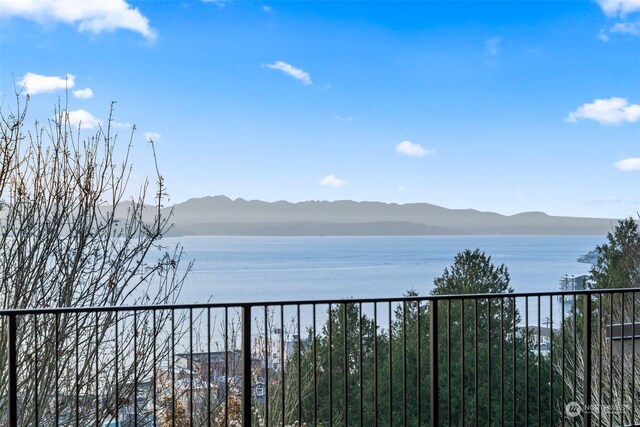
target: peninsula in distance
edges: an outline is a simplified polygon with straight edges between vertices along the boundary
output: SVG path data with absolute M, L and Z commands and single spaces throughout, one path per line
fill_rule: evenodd
M 173 210 L 172 222 L 175 224 L 167 236 L 192 236 L 196 235 L 223 236 L 415 236 L 438 235 L 603 235 L 612 230 L 618 219 L 551 216 L 541 212 L 526 212 L 508 216 L 490 212 L 484 212 L 472 209 L 450 209 L 426 203 L 413 203 L 403 204 L 376 202 L 336 201 L 309 201 L 294 203 L 285 201 L 269 202 L 239 198 L 234 200 L 224 196 L 196 198 L 165 208 L 167 212 Z

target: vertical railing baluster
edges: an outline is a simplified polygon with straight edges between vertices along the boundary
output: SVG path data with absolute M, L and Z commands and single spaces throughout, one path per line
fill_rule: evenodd
M 592 333 L 591 326 L 592 306 L 591 297 L 589 294 L 583 295 L 583 357 L 584 361 L 583 384 L 584 419 L 584 427 L 591 427 L 591 402 L 592 398 L 591 393 L 591 386 L 592 350 L 591 346 L 592 342 Z
M 54 354 L 55 367 L 55 425 L 58 426 L 60 417 L 60 365 L 59 361 L 60 349 L 60 318 L 59 313 L 55 313 L 55 356 Z
M 207 371 L 207 377 L 206 381 L 207 387 L 207 425 L 211 425 L 211 399 L 212 395 L 211 378 L 211 334 L 212 336 L 211 327 L 211 307 L 208 307 L 207 310 Z M 225 401 L 225 408 L 227 405 Z
M 284 306 L 282 303 L 280 306 L 280 361 L 281 397 L 281 421 L 282 425 L 286 425 L 285 414 L 285 406 L 286 402 L 285 395 L 285 347 L 284 338 L 285 340 L 284 331 Z
M 119 333 L 118 322 L 118 311 L 114 311 L 115 321 L 115 381 L 115 401 L 116 406 L 115 411 L 116 421 L 116 425 L 120 425 L 119 414 L 120 407 L 119 406 L 120 397 L 119 390 L 120 392 L 119 378 L 119 366 L 118 362 L 119 352 L 119 344 L 118 337 Z
M 133 341 L 134 363 L 134 382 L 133 393 L 134 415 L 134 426 L 137 427 L 138 425 L 138 403 L 137 399 L 138 377 L 138 354 L 137 347 L 138 349 L 137 338 L 138 334 L 137 329 L 137 310 L 133 310 Z
M 39 363 L 38 352 L 39 348 L 38 331 L 38 327 L 37 316 L 34 312 L 33 318 L 34 336 L 34 391 L 35 427 L 38 427 L 40 422 L 39 406 L 38 381 Z
M 478 363 L 478 339 L 479 335 L 478 320 L 478 299 L 474 297 L 474 386 L 475 390 L 474 397 L 474 410 L 475 426 L 479 425 L 479 386 Z
M 349 376 L 348 363 L 348 351 L 347 347 L 348 343 L 347 336 L 347 307 L 346 303 L 342 304 L 343 312 L 343 320 L 342 318 L 343 326 L 343 366 L 344 374 L 343 393 L 344 408 L 345 420 L 344 427 L 348 426 L 349 407 L 348 396 L 348 380 Z
M 407 302 L 404 300 L 402 308 L 403 312 L 402 323 L 403 331 L 402 335 L 403 339 L 402 355 L 403 363 L 403 412 L 402 417 L 403 421 L 403 425 L 407 425 L 407 360 L 407 353 L 406 355 L 407 342 L 406 338 L 407 332 Z
M 157 365 L 157 338 L 159 334 L 157 328 L 157 317 L 156 310 L 152 310 L 152 317 L 153 339 L 153 352 L 152 357 L 153 361 L 152 370 L 152 379 L 153 385 L 152 383 L 153 415 L 153 425 L 155 426 L 157 423 Z
M 505 374 L 504 370 L 505 366 L 504 361 L 504 341 L 505 337 L 504 332 L 504 297 L 501 297 L 500 300 L 500 361 L 500 425 L 505 426 L 504 417 L 504 378 Z
M 190 308 L 189 311 L 189 418 L 190 426 L 193 426 L 193 419 L 194 405 L 193 395 L 194 385 L 194 372 L 193 349 L 193 308 Z
M 175 418 L 177 406 L 176 390 L 175 365 L 175 349 L 176 345 L 175 338 L 175 308 L 171 308 L 171 361 L 170 365 L 171 373 L 171 394 L 172 398 L 171 413 L 171 423 L 172 427 L 175 427 Z
M 447 416 L 448 424 L 452 426 L 452 408 L 451 404 L 452 400 L 451 393 L 451 359 L 452 361 L 451 352 L 451 300 L 447 298 L 447 312 L 446 316 L 447 344 L 446 343 L 447 351 Z
M 636 377 L 636 361 L 635 363 L 636 355 L 636 293 L 634 290 L 632 293 L 632 319 L 631 323 L 632 333 L 632 366 L 631 370 L 632 374 L 631 395 L 631 424 L 634 424 L 636 419 L 635 415 Z
M 621 342 L 620 357 L 620 407 L 618 413 L 620 420 L 620 424 L 624 425 L 625 397 L 625 335 L 625 297 L 625 293 L 621 293 L 620 297 L 621 303 L 621 319 L 620 323 L 621 327 L 621 337 L 620 344 Z
M 491 367 L 492 361 L 491 334 L 492 325 L 491 322 L 491 304 L 492 300 L 488 298 L 487 301 L 487 388 L 488 386 L 487 395 L 487 423 L 490 427 L 492 423 L 492 372 Z
M 364 398 L 363 394 L 364 390 L 363 377 L 363 327 L 362 304 L 360 301 L 358 311 L 358 323 L 359 337 L 358 335 L 359 343 L 359 418 L 360 422 L 359 423 L 360 427 L 364 427 L 364 410 L 363 406 Z
M 609 376 L 609 395 L 608 393 L 609 401 L 609 409 L 608 413 L 609 417 L 609 425 L 613 425 L 614 421 L 614 412 L 615 411 L 611 410 L 614 404 L 613 373 L 614 368 L 610 365 L 613 363 L 613 339 L 609 339 L 609 353 L 610 357 Z M 611 334 L 613 332 L 612 325 L 614 324 L 613 305 L 613 294 L 609 294 L 609 317 L 608 321 Z
M 460 312 L 461 332 L 461 375 L 461 417 L 463 426 L 466 422 L 466 399 L 465 376 L 465 372 L 466 368 L 465 361 L 465 330 L 466 332 L 465 323 L 465 307 L 466 307 L 464 299 L 459 299 L 461 308 Z
M 603 302 L 603 294 L 599 294 L 598 301 L 598 305 L 599 347 L 598 362 L 599 366 L 598 373 L 598 422 L 602 424 L 603 388 L 603 353 L 603 349 L 605 342 L 603 339 L 603 331 L 604 327 L 602 318 Z
M 562 293 L 560 306 L 561 312 L 561 380 L 561 423 L 562 427 L 565 427 L 566 417 L 563 409 L 567 403 L 566 398 L 566 384 L 565 379 L 566 369 L 565 367 L 566 363 L 565 348 L 566 328 L 566 324 L 565 320 L 566 316 L 565 312 L 566 296 Z
M 329 302 L 328 311 L 329 318 L 328 323 L 328 378 L 328 394 L 329 416 L 329 425 L 333 425 L 333 370 L 332 347 L 333 343 L 332 338 L 333 312 L 332 309 L 332 304 Z
M 430 358 L 430 416 L 431 426 L 437 426 L 439 419 L 439 394 L 438 371 L 438 300 L 432 299 L 430 302 Z
M 297 304 L 297 369 L 297 373 L 298 377 L 297 386 L 297 410 L 298 426 L 302 426 L 302 396 L 301 373 L 301 368 L 302 346 L 300 310 L 300 304 Z
M 228 311 L 229 307 L 225 307 L 224 314 L 224 364 L 225 368 L 224 369 L 224 426 L 227 427 L 229 424 L 229 383 L 230 385 L 229 376 L 229 335 L 228 331 L 229 325 L 229 315 Z M 234 371 L 238 372 L 237 371 L 237 362 L 234 357 Z
M 96 345 L 95 358 L 96 379 L 95 386 L 95 419 L 96 425 L 100 425 L 99 402 L 99 357 L 100 353 L 99 322 L 99 312 L 96 312 L 94 329 L 95 339 L 95 347 Z M 156 366 L 154 362 L 154 367 Z M 154 412 L 155 414 L 155 407 Z
M 264 342 L 265 354 L 264 358 L 265 362 L 265 411 L 264 421 L 267 426 L 270 422 L 269 417 L 269 377 L 269 354 L 270 350 L 269 329 L 269 321 L 268 317 L 269 313 L 269 306 L 265 304 L 264 309 Z
M 388 405 L 388 425 L 391 427 L 393 423 L 393 404 L 394 400 L 393 387 L 393 365 L 392 350 L 393 346 L 392 323 L 392 304 L 390 301 L 388 304 L 388 324 L 389 346 L 388 350 L 389 366 L 388 388 L 389 392 Z
M 513 337 L 512 346 L 512 422 L 513 426 L 518 425 L 517 420 L 517 397 L 516 399 L 518 389 L 517 384 L 517 356 L 516 352 L 517 346 L 517 319 L 516 312 L 517 298 L 514 297 L 512 301 L 511 311 L 512 319 L 512 333 Z
M 573 328 L 573 341 L 574 349 L 578 349 L 578 341 L 577 334 L 578 336 L 577 325 L 577 305 L 578 303 L 577 298 L 577 294 L 574 293 L 573 296 L 572 313 L 573 319 L 572 318 Z M 577 400 L 577 376 L 578 372 L 577 365 L 577 357 L 578 351 L 573 350 L 573 396 L 572 398 L 575 403 Z M 575 426 L 577 423 L 576 417 L 573 417 L 573 425 Z
M 8 346 L 8 367 L 9 373 L 8 383 L 9 403 L 8 407 L 9 427 L 18 427 L 18 410 L 17 398 L 18 392 L 17 379 L 18 375 L 17 354 L 17 321 L 16 314 L 8 314 L 7 344 Z
M 527 426 L 529 425 L 529 338 L 529 334 L 530 330 L 529 325 L 529 297 L 525 295 L 525 354 L 524 387 L 525 410 L 524 413 L 525 420 L 524 425 Z
M 251 306 L 242 306 L 241 312 L 242 316 L 242 322 L 241 326 L 242 332 L 242 343 L 241 347 L 242 367 L 242 427 L 251 427 L 252 423 L 251 414 Z
M 417 301 L 416 305 L 417 309 L 417 316 L 416 314 L 417 322 L 416 355 L 417 359 L 416 376 L 416 383 L 417 415 L 417 425 L 420 426 L 422 418 L 421 415 L 421 408 L 422 410 L 421 400 L 422 396 L 421 391 L 422 382 L 421 384 L 421 364 L 422 360 L 421 353 L 421 308 L 420 301 Z
M 74 351 L 75 367 L 75 407 L 75 426 L 79 427 L 80 423 L 79 397 L 80 393 L 79 368 L 79 346 L 80 342 L 79 335 L 79 315 L 77 311 L 74 316 L 75 324 L 74 330 L 75 332 L 75 347 Z
M 378 411 L 379 407 L 378 402 L 379 401 L 378 394 L 378 337 L 377 333 L 378 325 L 377 306 L 377 302 L 374 302 L 374 322 L 373 326 L 374 338 L 373 346 L 374 358 L 374 423 L 375 427 L 379 426 L 378 425 Z
M 313 312 L 312 311 L 313 334 L 313 425 L 318 425 L 318 421 L 317 417 L 318 413 L 317 409 L 318 405 L 317 396 L 318 398 L 317 363 L 317 325 L 316 312 L 317 310 L 315 302 L 312 306 Z
M 537 357 L 537 419 L 537 426 L 541 425 L 541 343 L 541 306 L 541 299 L 539 295 L 537 297 L 537 317 L 538 335 L 537 342 L 538 346 Z
M 554 396 L 553 377 L 554 379 L 553 348 L 554 333 L 553 324 L 553 296 L 549 296 L 549 310 L 550 314 L 549 321 L 549 360 L 549 377 L 550 393 L 550 397 L 549 401 L 553 403 L 549 407 L 550 425 L 554 425 L 553 418 L 554 420 L 554 411 L 553 404 L 554 400 Z

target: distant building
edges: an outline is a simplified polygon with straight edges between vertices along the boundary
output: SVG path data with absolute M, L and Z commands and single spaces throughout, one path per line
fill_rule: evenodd
M 556 336 L 560 335 L 560 330 L 549 327 L 527 326 L 529 327 L 520 327 L 517 329 L 517 333 L 520 338 L 526 338 L 528 333 L 529 345 L 530 351 L 536 353 L 539 351 L 541 355 L 545 355 L 549 354 L 551 347 L 551 342 L 552 334 Z
M 253 358 L 261 363 L 261 368 L 265 369 L 265 358 L 270 372 L 275 372 L 280 370 L 283 363 L 296 355 L 299 339 L 298 335 L 292 335 L 290 339 L 280 340 L 281 336 L 274 331 L 274 335 L 267 341 L 264 336 L 257 336 L 253 338 L 252 351 Z M 308 344 L 306 339 L 300 342 L 301 351 L 307 348 Z
M 241 375 L 241 355 L 239 350 L 232 351 L 199 352 L 189 353 L 184 353 L 177 356 L 186 361 L 187 366 L 200 374 L 204 378 L 209 377 L 211 382 L 225 376 L 234 377 Z
M 573 274 L 566 274 L 561 277 L 559 283 L 559 287 L 561 291 L 565 291 L 580 290 L 586 289 L 588 284 L 590 280 L 590 275 L 586 274 L 577 275 Z
M 606 334 L 606 338 L 610 343 L 614 354 L 618 355 L 627 354 L 640 353 L 640 323 L 626 323 L 622 324 L 615 324 L 607 325 L 605 330 Z
M 525 337 L 528 331 L 528 336 L 531 344 L 537 345 L 542 344 L 549 344 L 551 341 L 551 337 L 552 333 L 556 335 L 560 333 L 559 329 L 555 329 L 548 327 L 529 326 L 527 327 L 522 327 L 518 328 L 518 335 L 521 337 Z

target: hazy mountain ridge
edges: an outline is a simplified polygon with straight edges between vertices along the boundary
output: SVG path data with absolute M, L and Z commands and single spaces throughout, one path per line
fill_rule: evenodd
M 173 211 L 174 226 L 170 235 L 262 235 L 266 236 L 343 235 L 381 235 L 494 235 L 503 234 L 542 235 L 565 234 L 573 235 L 606 234 L 616 223 L 617 219 L 584 218 L 551 216 L 541 212 L 525 212 L 507 216 L 491 212 L 484 212 L 472 209 L 450 209 L 426 203 L 401 204 L 376 202 L 336 201 L 309 201 L 293 203 L 284 201 L 270 202 L 240 199 L 233 200 L 225 196 L 213 196 L 188 200 L 164 209 Z

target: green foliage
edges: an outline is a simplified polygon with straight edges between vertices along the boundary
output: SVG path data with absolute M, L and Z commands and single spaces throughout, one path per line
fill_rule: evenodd
M 596 247 L 599 257 L 597 263 L 591 270 L 594 288 L 603 289 L 636 287 L 640 282 L 640 233 L 637 222 L 630 217 L 620 221 L 613 231 L 607 234 L 608 243 Z
M 434 295 L 447 295 L 481 293 L 496 293 L 513 292 L 509 286 L 510 278 L 508 270 L 503 264 L 498 267 L 494 266 L 491 261 L 491 257 L 486 255 L 478 249 L 472 251 L 467 249 L 455 256 L 453 266 L 445 269 L 442 275 L 434 280 L 435 289 L 430 293 Z
M 538 401 L 534 387 L 527 387 L 528 383 L 537 385 L 533 375 L 545 359 L 536 357 L 519 328 L 520 318 L 515 298 L 481 298 L 463 299 L 455 298 L 438 301 L 438 334 L 439 364 L 440 420 L 453 425 L 488 425 L 499 422 L 520 425 L 526 424 L 525 413 L 528 408 L 529 423 L 538 421 L 533 415 L 539 408 L 548 407 L 548 402 Z M 453 265 L 434 280 L 435 287 L 431 295 L 481 294 L 512 293 L 508 270 L 505 265 L 495 266 L 491 261 L 491 257 L 477 249 L 464 251 L 456 255 Z M 549 372 L 548 366 L 540 371 Z M 548 421 L 543 415 L 541 422 Z
M 373 400 L 374 396 L 375 380 L 373 376 L 365 374 L 360 382 L 361 372 L 373 372 L 376 349 L 379 356 L 384 353 L 389 343 L 382 337 L 376 336 L 374 323 L 364 315 L 360 316 L 360 305 L 346 303 L 331 307 L 327 321 L 314 339 L 313 331 L 309 331 L 308 341 L 312 345 L 302 354 L 302 370 L 305 380 L 303 398 L 303 419 L 309 421 L 318 420 L 318 425 L 342 424 L 345 419 L 344 407 L 351 407 L 346 417 L 352 425 L 360 420 L 359 406 L 355 404 L 362 398 L 367 404 L 364 414 L 364 425 L 374 425 L 374 407 Z M 316 397 L 317 405 L 314 412 L 314 384 L 316 388 Z M 348 400 L 345 402 L 345 386 Z M 331 393 L 332 400 L 327 399 Z
M 550 401 L 551 368 L 548 358 L 535 351 L 519 327 L 520 318 L 515 298 L 491 298 L 465 299 L 457 298 L 421 301 L 414 291 L 407 295 L 418 300 L 376 304 L 376 319 L 371 318 L 373 304 L 363 305 L 369 316 L 362 313 L 360 304 L 349 303 L 337 304 L 327 311 L 328 319 L 320 331 L 309 331 L 309 345 L 303 353 L 301 362 L 302 408 L 302 421 L 310 425 L 361 425 L 392 425 L 415 426 L 428 425 L 430 417 L 430 349 L 429 322 L 433 304 L 438 304 L 438 335 L 440 423 L 454 425 L 488 425 L 500 422 L 517 425 L 536 424 L 548 425 L 554 403 Z M 433 295 L 448 295 L 478 293 L 511 293 L 508 270 L 504 265 L 494 266 L 490 258 L 478 250 L 466 250 L 455 257 L 454 264 L 435 280 Z M 380 325 L 381 315 L 390 318 L 388 324 Z

